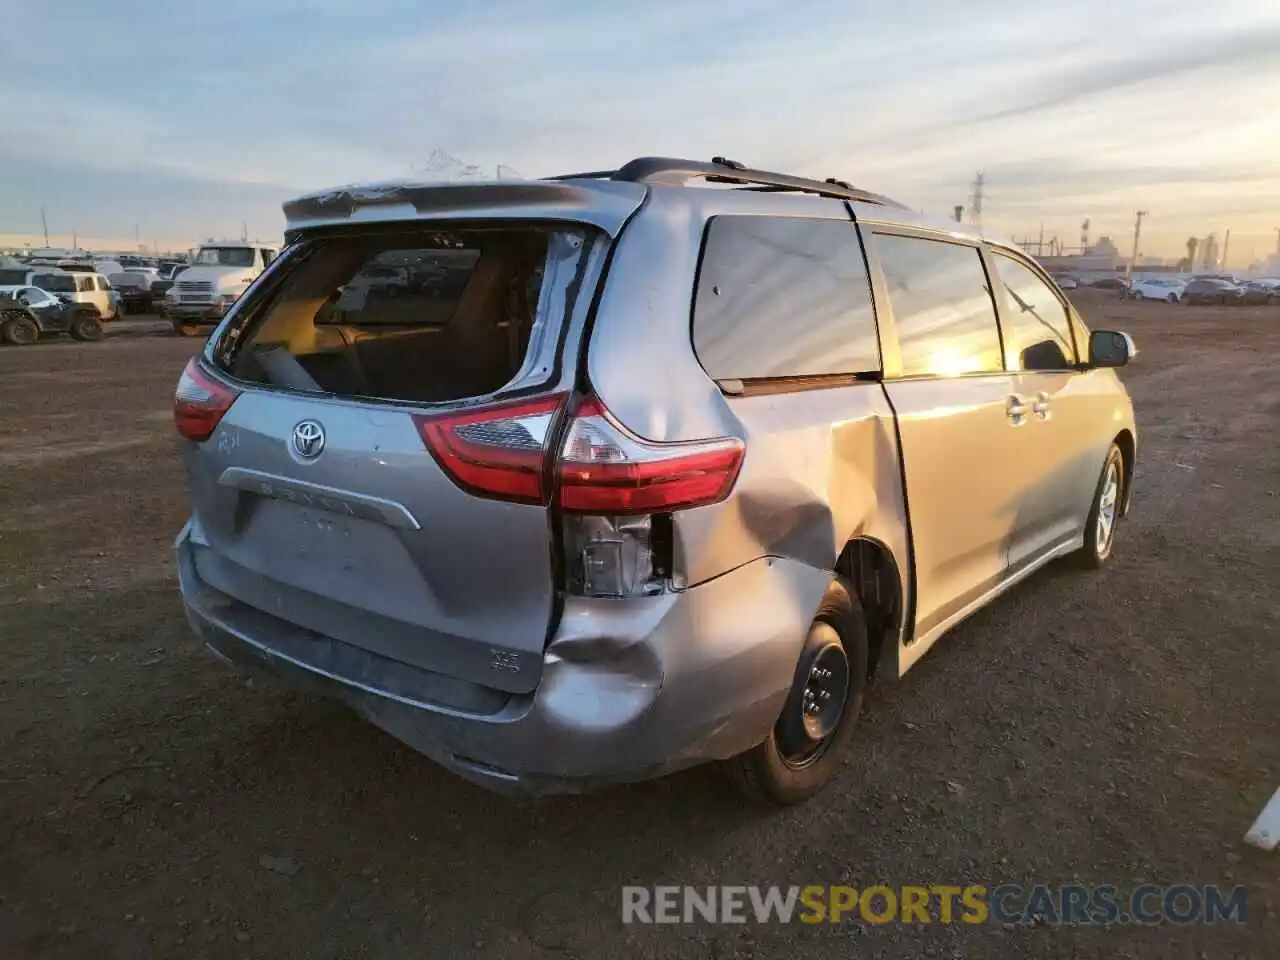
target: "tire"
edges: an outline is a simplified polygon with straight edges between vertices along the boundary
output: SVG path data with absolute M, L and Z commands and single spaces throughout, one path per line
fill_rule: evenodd
M 39 339 L 40 331 L 36 322 L 29 317 L 22 315 L 16 315 L 4 320 L 0 328 L 0 339 L 15 346 L 23 346 L 36 343 Z
M 1086 521 L 1084 543 L 1074 556 L 1078 565 L 1086 569 L 1099 569 L 1110 559 L 1114 546 L 1116 529 L 1120 518 L 1120 509 L 1125 497 L 1125 466 L 1122 452 L 1114 442 L 1110 447 L 1102 469 Z M 1099 525 L 1100 519 L 1106 519 L 1108 509 L 1111 517 L 1104 535 Z
M 73 339 L 83 342 L 93 342 L 103 339 L 104 333 L 102 322 L 95 316 L 81 316 L 72 321 L 68 331 Z
M 1141 291 L 1134 291 L 1132 294 L 1132 298 L 1136 300 L 1141 300 L 1145 299 L 1145 294 Z
M 750 800 L 768 806 L 788 806 L 804 802 L 817 793 L 837 771 L 860 714 L 868 676 L 868 644 L 865 618 L 857 595 L 845 580 L 834 575 L 810 625 L 784 708 L 768 737 L 756 746 L 722 764 L 731 782 Z M 807 702 L 818 706 L 812 713 L 804 707 Z M 825 727 L 825 736 L 813 737 Z
M 1179 300 L 1178 294 L 1174 293 L 1170 293 L 1167 298 L 1168 302 L 1177 304 Z

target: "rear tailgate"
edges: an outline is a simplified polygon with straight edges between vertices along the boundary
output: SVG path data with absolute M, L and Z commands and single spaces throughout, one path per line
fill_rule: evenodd
M 549 514 L 541 496 L 468 481 L 429 438 L 443 418 L 479 415 L 480 422 L 447 428 L 466 456 L 503 448 L 506 467 L 481 473 L 538 485 L 536 464 L 562 397 L 574 386 L 582 332 L 614 238 L 645 195 L 635 184 L 527 184 L 341 192 L 288 205 L 291 244 L 215 332 L 196 372 L 218 371 L 223 397 L 215 417 L 202 429 L 186 430 L 176 407 L 193 503 L 192 548 L 196 570 L 208 585 L 257 609 L 317 633 L 420 668 L 514 694 L 536 688 L 557 602 Z M 363 205 L 392 208 L 407 219 L 381 224 L 359 223 Z M 393 274 L 384 288 L 368 289 L 359 280 L 374 268 Z M 484 411 L 533 405 L 515 421 L 487 418 Z M 463 202 L 502 219 L 457 219 Z M 431 211 L 442 204 L 441 224 Z
M 196 571 L 207 584 L 245 603 L 315 632 L 415 666 L 510 692 L 526 692 L 536 687 L 554 599 L 547 513 L 545 507 L 483 499 L 463 491 L 446 476 L 427 449 L 408 410 L 250 390 L 241 395 L 208 442 L 186 444 L 186 465 L 204 545 L 195 545 Z M 293 438 L 298 430 L 307 437 L 323 435 L 323 450 L 306 459 Z

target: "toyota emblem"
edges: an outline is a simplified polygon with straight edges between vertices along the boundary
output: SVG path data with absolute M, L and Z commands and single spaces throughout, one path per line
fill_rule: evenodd
M 292 445 L 298 456 L 304 459 L 313 459 L 319 456 L 325 447 L 325 434 L 321 424 L 313 420 L 305 420 L 300 422 L 294 427 L 292 437 Z

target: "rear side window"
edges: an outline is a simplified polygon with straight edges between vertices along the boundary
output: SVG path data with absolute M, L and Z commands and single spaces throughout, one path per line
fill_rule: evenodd
M 94 289 L 94 277 L 81 276 L 76 278 L 77 291 L 82 292 L 92 292 Z
M 996 312 L 981 255 L 976 247 L 943 241 L 877 233 L 875 240 L 877 255 L 885 277 L 899 343 L 903 376 L 951 376 L 1004 370 Z
M 881 364 L 870 286 L 857 229 L 852 222 L 743 216 L 719 216 L 710 221 L 701 264 L 693 314 L 693 342 L 699 361 L 714 380 L 817 376 L 880 371 Z
M 1003 329 L 1007 352 L 1016 370 L 1062 370 L 1071 368 L 1076 358 L 1067 310 L 1057 295 L 1029 266 L 1005 254 L 995 252 L 995 268 L 1005 292 Z

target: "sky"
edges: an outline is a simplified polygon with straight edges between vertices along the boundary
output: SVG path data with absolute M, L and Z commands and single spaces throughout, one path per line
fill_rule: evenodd
M 1280 212 L 1280 4 L 1273 0 L 1093 0 L 1031 4 L 1008 0 L 798 0 L 550 2 L 527 0 L 212 0 L 202 3 L 61 0 L 6 5 L 0 58 L 0 246 L 40 240 L 43 205 L 53 245 L 183 248 L 215 235 L 279 239 L 282 201 L 309 190 L 356 181 L 430 174 L 434 150 L 509 177 L 614 167 L 636 156 L 732 157 L 754 167 L 843 179 L 941 217 L 968 200 L 978 170 L 985 173 L 984 228 L 996 237 L 1046 234 L 1077 244 L 1082 220 L 1129 252 L 1136 209 L 1148 210 L 1141 247 L 1145 256 L 1181 256 L 1187 238 L 1231 230 L 1231 266 L 1276 252 Z

